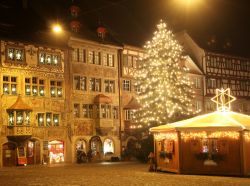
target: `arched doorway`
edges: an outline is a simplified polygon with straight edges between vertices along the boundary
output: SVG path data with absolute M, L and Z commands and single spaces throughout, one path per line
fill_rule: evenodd
M 3 166 L 16 166 L 17 164 L 17 160 L 16 145 L 14 143 L 8 142 L 4 144 L 3 143 L 2 150 L 2 158 Z
M 49 153 L 50 164 L 51 163 L 59 163 L 64 162 L 64 142 L 62 141 L 56 140 L 52 140 L 54 141 L 50 141 L 48 145 Z
M 76 162 L 79 163 L 87 162 L 87 144 L 86 140 L 82 139 L 78 139 L 75 144 L 76 154 Z
M 102 146 L 102 142 L 99 136 L 95 136 L 91 138 L 90 141 L 90 147 L 92 154 L 93 161 L 94 160 L 99 160 L 101 159 L 101 155 L 103 152 Z
M 132 158 L 133 159 L 138 157 L 139 152 L 141 148 L 139 143 L 137 139 L 135 138 L 129 138 L 127 142 L 127 144 L 124 154 L 125 152 L 125 158 L 130 159 Z
M 40 152 L 40 142 L 38 140 L 32 139 L 27 142 L 27 164 L 39 164 L 41 163 Z

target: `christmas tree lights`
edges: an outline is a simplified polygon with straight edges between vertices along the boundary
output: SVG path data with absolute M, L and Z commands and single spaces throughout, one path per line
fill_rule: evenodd
M 167 28 L 167 24 L 162 21 L 157 25 L 157 30 L 154 34 L 152 40 L 147 42 L 145 46 L 147 56 L 140 60 L 139 63 L 136 75 L 136 86 L 141 87 L 142 91 L 139 95 L 139 102 L 142 107 L 135 113 L 136 122 L 149 125 L 153 123 L 157 125 L 170 122 L 182 117 L 194 114 L 192 103 L 193 93 L 194 93 L 191 87 L 191 83 L 187 74 L 188 70 L 185 66 L 181 66 L 181 62 L 185 60 L 182 55 L 182 48 L 174 37 L 173 33 Z

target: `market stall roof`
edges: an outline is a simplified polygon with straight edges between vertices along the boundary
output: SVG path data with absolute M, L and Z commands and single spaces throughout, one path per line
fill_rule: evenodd
M 179 131 L 205 131 L 203 130 L 210 131 L 216 131 L 231 130 L 235 131 L 250 130 L 250 116 L 239 113 L 227 111 L 227 112 L 216 111 L 211 113 L 199 116 L 194 117 L 189 119 L 176 122 L 169 124 L 163 125 L 156 127 L 151 128 L 150 131 L 153 132 L 160 132 Z

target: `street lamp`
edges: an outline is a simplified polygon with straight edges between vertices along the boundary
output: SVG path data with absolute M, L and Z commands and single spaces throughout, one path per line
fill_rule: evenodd
M 62 28 L 60 24 L 54 24 L 52 28 L 53 32 L 57 34 L 61 33 L 62 32 Z

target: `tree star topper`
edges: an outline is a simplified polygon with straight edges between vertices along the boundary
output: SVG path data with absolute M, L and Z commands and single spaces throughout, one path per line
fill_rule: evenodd
M 230 88 L 225 89 L 225 91 L 222 87 L 222 89 L 216 89 L 216 96 L 211 99 L 211 101 L 215 102 L 217 105 L 217 111 L 230 111 L 231 106 L 231 102 L 235 101 L 236 99 L 235 97 L 230 94 Z

